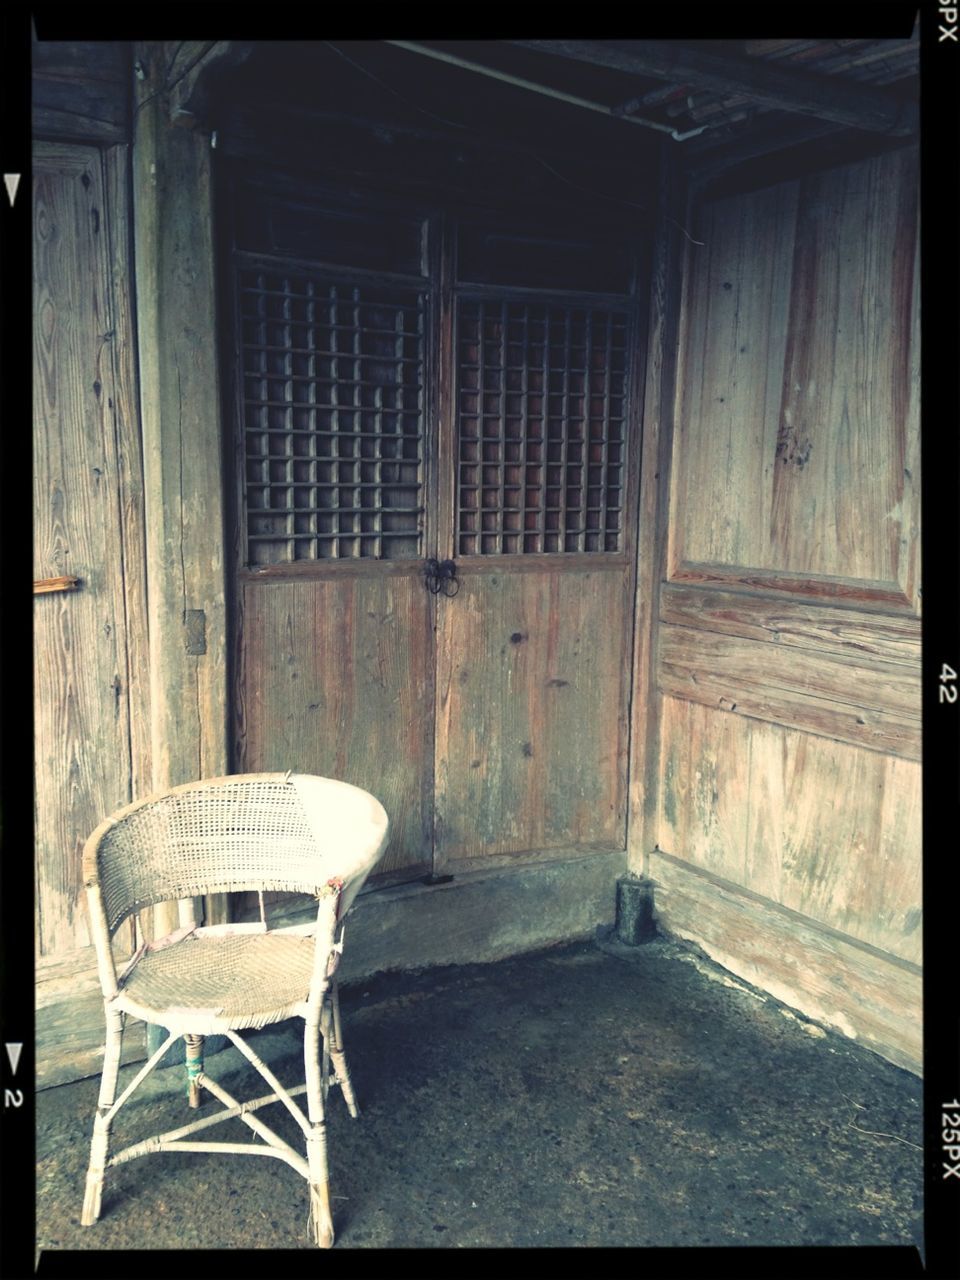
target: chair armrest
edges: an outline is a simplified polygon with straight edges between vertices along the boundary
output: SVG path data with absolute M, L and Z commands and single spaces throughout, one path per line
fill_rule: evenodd
M 87 901 L 91 930 L 91 935 L 96 954 L 98 973 L 104 997 L 107 1001 L 115 998 L 118 993 L 118 985 L 115 961 L 113 956 L 110 933 L 99 884 L 87 884 Z

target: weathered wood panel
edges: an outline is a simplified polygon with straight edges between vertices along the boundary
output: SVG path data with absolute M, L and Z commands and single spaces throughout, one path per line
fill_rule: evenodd
M 771 726 L 752 724 L 749 741 L 750 796 L 744 883 L 779 902 L 911 962 L 922 960 L 921 808 L 920 765 Z
M 631 575 L 618 566 L 608 571 L 554 567 L 551 571 L 464 573 L 458 596 L 440 601 L 438 619 L 437 864 L 480 856 L 595 845 L 624 848 L 625 825 Z
M 797 183 L 788 183 L 742 198 L 704 207 L 694 234 L 699 244 L 689 247 L 684 291 L 679 378 L 680 392 L 674 439 L 675 448 L 671 510 L 671 570 L 690 560 L 719 564 L 775 567 L 765 553 L 770 510 L 770 479 L 774 463 L 789 312 L 790 270 L 798 196 Z
M 684 251 L 680 230 L 687 215 L 686 198 L 669 142 L 663 141 L 658 179 L 657 225 L 651 276 L 650 310 L 643 396 L 642 462 L 640 478 L 636 589 L 635 593 L 629 784 L 628 846 L 631 871 L 644 874 L 646 852 L 655 846 L 658 815 L 657 786 L 660 747 L 659 728 L 661 700 L 656 688 L 660 582 L 666 576 L 669 521 L 669 501 L 677 363 L 677 341 L 680 323 Z
M 130 118 L 131 51 L 129 43 L 121 41 L 86 42 L 34 40 L 32 44 L 32 106 L 33 132 L 35 137 L 68 138 L 92 142 L 119 143 L 128 141 Z
M 909 149 L 703 206 L 696 238 L 704 244 L 692 252 L 682 361 L 684 389 L 677 428 L 670 577 L 692 579 L 722 568 L 721 581 L 764 578 L 767 591 L 800 589 L 809 575 L 808 595 L 828 594 L 824 580 L 838 580 L 850 597 L 900 603 L 917 611 L 918 504 L 919 500 L 917 386 L 918 358 L 916 153 Z
M 105 1032 L 103 997 L 91 947 L 65 953 L 43 964 L 36 989 L 35 1082 L 38 1090 L 101 1073 Z M 121 1062 L 128 1063 L 146 1058 L 146 1029 L 144 1023 L 128 1016 L 125 1029 Z M 122 949 L 117 949 L 118 962 L 123 963 Z
M 145 75 L 136 81 L 138 106 L 134 116 L 133 205 L 137 256 L 136 289 L 145 485 L 149 496 L 146 551 L 150 642 L 151 768 L 154 789 L 228 772 L 225 563 L 216 296 L 212 226 L 212 189 L 209 139 L 169 125 L 163 88 L 166 69 L 162 45 L 138 43 L 133 51 Z M 152 912 L 156 930 L 172 929 L 190 911 L 163 903 Z M 223 919 L 225 902 L 216 898 L 206 903 L 207 920 Z
M 782 728 L 752 721 L 668 697 L 664 703 L 659 849 L 901 958 L 919 962 L 921 944 L 920 765 Z
M 920 853 L 920 710 L 917 183 L 915 151 L 907 150 L 704 204 L 687 251 L 672 471 L 668 567 L 660 587 L 656 622 L 660 773 L 652 788 L 660 822 L 646 842 L 647 871 L 660 882 L 656 900 L 665 927 L 697 941 L 724 966 L 912 1069 L 919 1068 L 921 914 Z
M 419 575 L 383 574 L 243 583 L 241 600 L 236 755 L 240 771 L 291 769 L 333 777 L 364 787 L 380 799 L 391 819 L 392 838 L 378 873 L 431 862 L 430 792 L 433 772 L 433 633 L 430 619 L 433 601 Z
M 126 623 L 126 685 L 129 713 L 132 799 L 149 794 L 152 786 L 149 677 L 150 665 L 147 601 L 145 500 L 137 370 L 136 329 L 133 311 L 134 290 L 132 245 L 130 234 L 130 158 L 128 146 L 116 146 L 103 152 L 107 206 L 110 212 L 106 220 L 114 322 L 111 347 L 113 353 L 114 391 L 112 398 L 119 479 L 119 531 L 122 548 L 124 600 Z
M 134 207 L 138 252 L 136 276 L 145 477 L 150 500 L 147 548 L 152 665 L 151 674 L 154 786 L 159 787 L 226 773 L 226 641 L 219 379 L 216 357 L 216 326 L 209 141 L 184 129 L 170 128 L 156 91 L 161 86 L 163 71 L 156 46 L 136 48 L 147 74 L 140 86 L 142 105 L 136 116 Z
M 660 618 L 662 622 L 752 639 L 773 641 L 779 645 L 846 655 L 903 662 L 918 670 L 921 656 L 921 625 L 919 619 L 903 615 L 873 614 L 854 609 L 820 605 L 813 601 L 751 596 L 744 593 L 666 583 L 660 591 Z
M 34 603 L 35 633 L 36 839 L 39 955 L 44 956 L 70 950 L 89 942 L 82 899 L 80 857 L 84 840 L 105 815 L 131 799 L 130 725 L 127 692 L 127 640 L 120 527 L 120 480 L 116 430 L 117 401 L 128 393 L 117 385 L 111 344 L 117 324 L 112 308 L 110 269 L 113 264 L 106 233 L 107 209 L 100 153 L 91 147 L 37 145 L 34 160 L 34 579 L 73 574 L 81 580 L 79 591 L 38 596 Z
M 672 624 L 660 625 L 659 689 L 665 693 L 727 711 L 809 731 L 834 739 L 915 760 L 921 759 L 920 668 L 881 659 L 780 644 L 771 637 L 764 641 Z
M 650 857 L 650 874 L 657 880 L 657 913 L 662 926 L 673 934 L 693 940 L 725 968 L 811 1018 L 852 1037 L 903 1068 L 918 1073 L 922 1072 L 922 980 L 919 968 L 871 947 L 851 941 L 839 932 L 772 903 L 703 869 L 695 869 L 657 850 Z

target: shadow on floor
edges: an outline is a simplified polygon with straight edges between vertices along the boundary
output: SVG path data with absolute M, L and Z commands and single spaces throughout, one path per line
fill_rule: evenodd
M 600 938 L 490 964 L 381 976 L 342 993 L 346 1044 L 362 1116 L 352 1122 L 336 1089 L 328 1104 L 331 1187 L 338 1248 L 586 1246 L 919 1246 L 922 1220 L 921 1081 L 841 1037 L 812 1025 L 735 980 L 686 944 L 662 939 L 632 950 Z M 101 1220 L 89 1229 L 78 1224 L 98 1080 L 92 1079 L 43 1091 L 37 1098 L 37 1248 L 42 1251 L 148 1249 L 308 1249 L 306 1184 L 281 1161 L 173 1153 L 139 1159 L 108 1171 Z M 117 1120 L 115 1142 L 124 1144 L 189 1120 L 178 1067 L 156 1072 Z M 287 1084 L 300 1072 L 296 1022 L 256 1034 L 257 1049 Z M 233 1048 L 209 1059 L 210 1074 L 241 1098 L 263 1093 Z M 281 1105 L 259 1113 L 292 1142 L 297 1131 Z M 246 1140 L 250 1132 L 234 1119 L 215 1130 L 217 1140 Z

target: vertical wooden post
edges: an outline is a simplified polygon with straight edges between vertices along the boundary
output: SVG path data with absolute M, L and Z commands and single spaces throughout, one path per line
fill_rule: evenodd
M 188 780 L 218 776 L 228 772 L 225 580 L 220 404 L 218 385 L 210 137 L 171 123 L 165 79 L 169 50 L 161 41 L 135 45 L 134 222 L 145 484 L 153 787 L 159 789 Z M 175 928 L 180 918 L 171 909 L 153 924 L 164 931 Z M 223 918 L 223 902 L 208 905 L 207 918 Z
M 659 795 L 660 698 L 657 688 L 657 661 L 660 585 L 666 575 L 670 512 L 670 474 L 677 385 L 677 362 L 685 252 L 681 227 L 687 223 L 689 205 L 670 141 L 664 142 L 660 158 L 656 239 L 653 258 L 644 403 L 635 623 L 628 831 L 628 868 L 633 875 L 646 875 L 647 857 L 656 845 Z

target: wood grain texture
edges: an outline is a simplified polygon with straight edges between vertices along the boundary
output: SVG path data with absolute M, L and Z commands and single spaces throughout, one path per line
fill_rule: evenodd
M 829 738 L 918 761 L 921 753 L 920 674 L 919 667 L 872 657 L 785 645 L 771 639 L 764 641 L 672 624 L 661 624 L 658 686 L 661 692 L 726 711 L 804 730 Z
M 738 200 L 704 205 L 693 233 L 698 244 L 690 246 L 685 280 L 679 375 L 680 391 L 674 441 L 670 562 L 671 572 L 688 560 L 739 566 L 786 567 L 764 556 L 789 315 L 791 248 L 797 214 L 798 184 L 789 182 Z
M 102 1068 L 105 1033 L 103 998 L 92 948 L 64 952 L 37 965 L 35 997 L 36 1020 L 35 1049 L 35 1088 L 42 1089 L 99 1074 Z M 146 1059 L 146 1035 L 144 1022 L 128 1017 L 124 1033 L 121 1062 L 125 1064 Z M 122 952 L 118 947 L 117 958 L 122 966 Z
M 922 1070 L 922 978 L 917 966 L 854 941 L 795 912 L 784 909 L 724 879 L 657 851 L 650 856 L 650 873 L 656 882 L 655 898 L 657 918 L 667 931 L 697 943 L 720 965 L 812 1019 L 852 1037 L 899 1066 L 919 1074 Z
M 119 533 L 121 541 L 126 625 L 126 688 L 128 701 L 131 767 L 131 800 L 149 794 L 152 784 L 150 728 L 149 647 L 146 558 L 146 512 L 138 383 L 136 328 L 134 314 L 133 246 L 131 242 L 130 147 L 118 146 L 104 150 L 104 174 L 109 215 L 107 226 L 114 324 L 111 342 L 114 378 L 113 410 L 119 481 Z
M 35 603 L 36 862 L 38 901 L 37 944 L 42 957 L 88 943 L 87 921 L 81 902 L 80 856 L 84 840 L 104 816 L 131 799 L 131 775 L 122 548 L 119 532 L 120 480 L 113 413 L 117 394 L 111 341 L 116 325 L 111 305 L 110 256 L 105 228 L 108 215 L 100 153 L 92 148 L 38 144 L 34 157 L 34 579 L 75 574 L 84 582 L 82 591 L 40 596 Z
M 102 143 L 122 143 L 128 141 L 130 121 L 130 44 L 120 41 L 74 42 L 38 40 L 32 41 L 32 116 L 34 136 Z
M 625 829 L 630 603 L 630 579 L 621 572 L 592 572 L 465 575 L 458 596 L 441 602 L 438 614 L 437 865 L 461 858 L 594 844 L 624 848 Z
M 665 698 L 659 848 L 664 851 L 905 960 L 919 962 L 921 943 L 921 814 L 919 765 L 786 729 L 731 716 L 697 704 Z
M 682 359 L 684 389 L 677 432 L 670 577 L 720 567 L 731 578 L 769 573 L 767 590 L 780 590 L 809 575 L 808 595 L 824 594 L 822 580 L 836 579 L 868 599 L 881 593 L 918 612 L 917 577 L 919 487 L 917 391 L 918 360 L 916 152 L 906 149 L 778 186 L 704 204 L 696 237 L 705 243 L 692 255 Z
M 658 598 L 661 580 L 666 576 L 670 481 L 676 387 L 676 360 L 685 247 L 678 231 L 687 218 L 688 202 L 674 157 L 666 142 L 661 149 L 658 179 L 658 215 L 651 276 L 650 308 L 644 382 L 636 580 L 634 607 L 633 672 L 629 782 L 628 850 L 630 870 L 633 874 L 645 875 L 645 858 L 657 840 L 661 699 L 655 687 L 659 620 Z
M 919 619 L 907 616 L 869 613 L 856 609 L 821 605 L 811 601 L 788 599 L 665 583 L 660 590 L 660 621 L 750 639 L 770 641 L 780 645 L 856 657 L 875 658 L 904 663 L 918 671 L 921 654 L 921 628 Z
M 169 125 L 159 93 L 164 69 L 159 45 L 147 44 L 134 48 L 147 74 L 138 84 L 141 106 L 135 116 L 134 217 L 138 251 L 136 281 L 146 490 L 148 494 L 147 559 L 151 645 L 152 765 L 154 788 L 227 773 L 226 630 L 219 385 L 217 354 L 209 141 Z M 203 653 L 190 627 L 202 611 Z
M 420 576 L 343 577 L 243 585 L 242 593 L 237 760 L 242 771 L 291 769 L 337 778 L 368 789 L 382 802 L 391 820 L 392 839 L 377 871 L 429 864 L 431 856 L 431 814 L 428 789 L 432 780 L 433 725 L 432 598 L 424 589 Z

